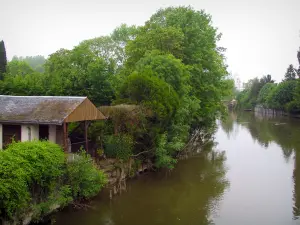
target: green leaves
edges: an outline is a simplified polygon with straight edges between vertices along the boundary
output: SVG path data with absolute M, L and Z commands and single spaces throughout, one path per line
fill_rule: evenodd
M 55 185 L 54 185 L 62 174 L 62 170 L 64 162 L 64 153 L 58 145 L 46 142 L 40 142 L 34 141 L 36 142 L 13 143 L 4 151 L 0 152 L 0 217 L 3 218 L 7 217 L 10 218 L 20 215 L 28 209 L 29 202 L 32 201 L 38 203 L 45 200 L 41 192 L 46 193 L 54 191 Z
M 91 197 L 97 194 L 106 182 L 106 178 L 102 172 L 98 170 L 91 160 L 91 158 L 84 153 L 76 157 L 74 161 L 67 163 L 64 153 L 60 146 L 46 141 L 34 141 L 30 142 L 20 142 L 11 144 L 5 151 L 0 151 L 0 220 L 22 221 L 28 212 L 32 212 L 34 218 L 38 219 L 46 214 L 50 212 L 51 207 L 58 205 L 62 206 L 69 203 L 74 199 L 85 198 Z
M 177 95 L 173 88 L 169 85 L 163 81 L 156 77 L 148 76 L 147 74 L 143 74 L 133 73 L 132 75 L 128 76 L 120 90 L 119 95 L 119 99 L 125 99 L 132 103 L 140 104 L 151 109 L 155 114 L 157 118 L 160 122 L 165 122 L 172 118 L 179 104 L 179 100 Z

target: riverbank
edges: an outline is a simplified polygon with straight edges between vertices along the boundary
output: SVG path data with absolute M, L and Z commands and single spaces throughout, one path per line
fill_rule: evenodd
M 206 224 L 226 225 L 236 224 L 279 225 L 286 224 L 295 225 L 299 223 L 299 208 L 300 196 L 299 181 L 300 177 L 299 168 L 300 162 L 299 151 L 300 147 L 297 135 L 300 125 L 300 120 L 286 117 L 256 117 L 254 113 L 249 112 L 231 116 L 228 121 L 220 122 L 215 136 L 216 145 L 208 147 L 207 151 L 203 151 L 199 154 L 184 160 L 179 160 L 173 171 L 163 170 L 153 173 L 147 173 L 137 179 L 132 179 L 127 182 L 127 191 L 110 200 L 108 191 L 103 192 L 91 201 L 89 209 L 76 211 L 67 209 L 59 212 L 53 220 L 55 225 L 80 225 L 84 224 L 93 225 L 139 225 L 191 224 L 208 225 Z M 225 150 L 225 154 L 220 151 L 216 149 Z
M 283 110 L 272 109 L 270 108 L 266 108 L 262 106 L 255 106 L 254 110 L 252 110 L 256 113 L 263 114 L 261 115 L 276 116 L 287 116 L 295 118 L 300 118 L 300 114 L 290 113 Z

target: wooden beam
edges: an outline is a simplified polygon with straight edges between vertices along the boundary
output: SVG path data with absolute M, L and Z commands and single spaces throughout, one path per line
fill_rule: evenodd
M 67 152 L 68 152 L 68 127 L 66 122 L 64 122 L 63 125 L 63 141 L 64 151 Z
M 88 121 L 84 121 L 84 131 L 85 145 L 85 149 L 87 153 L 88 151 L 88 144 L 89 146 L 88 139 L 88 132 L 87 134 L 88 129 L 88 125 L 89 125 Z

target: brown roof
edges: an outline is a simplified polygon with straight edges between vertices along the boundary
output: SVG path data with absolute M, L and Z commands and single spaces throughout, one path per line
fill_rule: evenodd
M 104 115 L 91 103 L 87 97 L 46 96 L 10 96 L 0 95 L 0 123 L 22 123 L 53 124 L 60 125 L 64 122 L 71 122 L 89 120 L 96 120 L 105 119 Z

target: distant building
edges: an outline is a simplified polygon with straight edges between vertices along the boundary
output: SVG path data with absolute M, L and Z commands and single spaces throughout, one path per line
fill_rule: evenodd
M 87 129 L 87 125 L 86 121 L 99 120 L 105 119 L 105 117 L 87 97 L 69 97 L 47 96 L 10 96 L 0 95 L 0 149 L 2 149 L 13 140 L 18 141 L 27 141 L 45 139 L 63 146 L 65 151 L 68 151 L 69 147 L 68 140 L 68 123 L 73 122 L 85 122 L 85 143 L 86 149 L 88 148 Z

